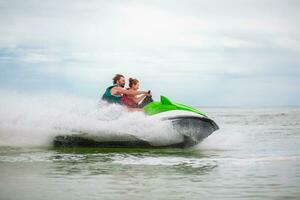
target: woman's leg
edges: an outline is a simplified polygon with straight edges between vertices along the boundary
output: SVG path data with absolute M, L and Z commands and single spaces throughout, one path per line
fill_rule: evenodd
M 143 100 L 138 106 L 138 108 L 142 108 L 148 104 L 152 102 L 153 102 L 152 96 L 146 96 Z

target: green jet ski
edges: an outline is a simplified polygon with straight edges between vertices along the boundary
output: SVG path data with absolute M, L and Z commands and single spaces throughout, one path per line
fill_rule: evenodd
M 218 125 L 213 120 L 209 118 L 201 111 L 195 108 L 181 104 L 172 102 L 167 98 L 162 95 L 160 101 L 150 103 L 144 107 L 144 111 L 147 116 L 147 119 L 165 122 L 169 124 L 172 130 L 170 131 L 169 136 L 173 134 L 175 139 L 168 140 L 157 143 L 150 140 L 146 140 L 135 135 L 131 135 L 130 133 L 120 134 L 111 134 L 111 137 L 105 138 L 99 133 L 99 135 L 86 133 L 81 131 L 74 131 L 74 134 L 62 135 L 56 136 L 53 141 L 54 146 L 59 147 L 139 147 L 190 147 L 199 143 L 215 131 L 219 129 Z

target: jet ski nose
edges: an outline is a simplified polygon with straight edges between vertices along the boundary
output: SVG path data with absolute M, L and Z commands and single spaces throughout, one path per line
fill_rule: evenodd
M 212 120 L 208 118 L 204 117 L 186 116 L 179 116 L 175 117 L 171 117 L 164 119 L 166 120 L 170 120 L 172 124 L 173 129 L 184 137 L 184 141 L 183 143 L 185 147 L 187 147 L 192 146 L 197 144 L 210 135 L 215 131 L 219 129 L 218 125 Z

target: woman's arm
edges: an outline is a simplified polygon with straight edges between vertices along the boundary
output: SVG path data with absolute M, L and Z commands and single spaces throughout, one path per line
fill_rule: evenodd
M 144 97 L 148 95 L 147 94 L 143 94 L 137 97 L 136 96 L 132 97 L 132 100 L 136 103 L 138 104 L 143 98 L 146 98 Z M 130 98 L 130 97 L 129 96 L 129 98 Z

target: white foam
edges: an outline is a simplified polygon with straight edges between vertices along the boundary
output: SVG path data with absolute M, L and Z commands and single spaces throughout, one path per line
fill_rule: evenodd
M 0 146 L 37 146 L 50 145 L 52 140 L 55 135 L 64 134 L 72 134 L 79 131 L 88 133 L 92 136 L 102 137 L 108 139 L 112 137 L 126 137 L 134 136 L 147 141 L 155 145 L 159 145 L 165 142 L 173 142 L 182 138 L 171 133 L 170 127 L 167 124 L 145 116 L 143 112 L 128 112 L 118 105 L 109 105 L 102 102 L 97 106 L 97 100 L 93 99 L 79 98 L 79 97 L 62 94 L 23 94 L 4 91 L 1 91 L 0 108 Z

